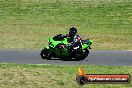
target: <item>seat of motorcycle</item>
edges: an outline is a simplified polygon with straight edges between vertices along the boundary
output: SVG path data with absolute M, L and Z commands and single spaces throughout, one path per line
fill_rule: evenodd
M 82 40 L 83 45 L 84 44 L 86 44 L 90 41 L 88 40 Z

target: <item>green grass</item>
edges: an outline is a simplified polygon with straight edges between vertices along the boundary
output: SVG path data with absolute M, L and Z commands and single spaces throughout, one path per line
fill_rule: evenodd
M 0 0 L 0 48 L 29 48 L 42 48 L 47 45 L 47 39 L 50 37 L 60 33 L 64 34 L 68 33 L 68 29 L 72 26 L 76 26 L 78 29 L 78 34 L 84 39 L 90 38 L 94 40 L 93 49 L 98 49 L 121 50 L 132 50 L 132 0 Z M 77 84 L 75 80 L 75 77 L 79 66 L 45 65 L 28 65 L 6 64 L 0 64 L 0 88 L 63 88 L 61 87 L 68 88 L 82 88 L 82 87 Z M 87 66 L 83 66 L 90 75 L 90 73 L 115 74 L 128 74 L 132 75 L 132 66 L 101 66 L 89 65 Z M 121 88 L 128 88 L 132 87 L 132 83 L 130 84 L 114 84 L 116 85 L 108 84 L 96 84 L 84 85 L 83 88 Z
M 76 75 L 78 71 L 78 67 L 80 66 L 64 65 L 28 65 L 20 64 L 22 65 L 14 64 L 0 64 L 0 87 L 3 88 L 98 88 L 130 88 L 132 87 L 132 83 L 130 84 L 89 84 L 82 86 L 78 85 L 76 81 Z M 132 75 L 132 67 L 130 66 L 104 66 L 86 65 L 82 65 L 82 66 L 86 71 L 87 74 L 128 74 Z
M 78 34 L 84 39 L 90 38 L 94 40 L 93 49 L 113 49 L 118 50 L 116 49 L 125 50 L 132 50 L 132 0 L 49 0 L 51 1 L 45 0 L 0 0 L 0 48 L 41 48 L 46 45 L 47 45 L 47 39 L 50 37 L 60 33 L 64 34 L 68 33 L 68 29 L 72 26 L 76 26 L 78 29 Z

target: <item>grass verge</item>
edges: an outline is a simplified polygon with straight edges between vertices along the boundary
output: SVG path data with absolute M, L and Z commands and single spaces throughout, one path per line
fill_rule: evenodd
M 90 38 L 94 40 L 94 44 L 93 45 L 94 49 L 111 49 L 132 50 L 132 0 L 49 0 L 51 1 L 43 0 L 0 0 L 0 48 L 41 48 L 46 45 L 48 44 L 47 39 L 52 36 L 60 33 L 64 34 L 68 33 L 68 29 L 72 26 L 76 26 L 78 28 L 78 32 L 83 39 L 85 39 Z
M 130 84 L 90 84 L 82 86 L 80 86 L 77 84 L 75 79 L 77 71 L 79 66 L 65 65 L 35 65 L 17 64 L 0 64 L 0 87 L 3 88 L 98 88 L 130 88 L 132 87 L 132 83 Z M 104 74 L 128 74 L 132 75 L 132 67 L 130 66 L 104 66 L 86 65 L 82 65 L 83 69 L 84 67 L 86 71 L 88 74 L 99 74 L 97 73 Z

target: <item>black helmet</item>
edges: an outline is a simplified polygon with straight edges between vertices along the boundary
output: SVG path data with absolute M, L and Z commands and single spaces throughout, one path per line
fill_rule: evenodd
M 69 30 L 69 35 L 75 35 L 77 33 L 77 29 L 75 27 L 71 27 Z

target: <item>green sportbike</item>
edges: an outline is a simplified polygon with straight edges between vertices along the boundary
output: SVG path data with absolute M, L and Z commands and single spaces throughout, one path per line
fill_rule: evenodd
M 85 40 L 82 40 L 82 46 L 81 48 L 78 46 L 74 47 L 73 46 L 71 51 L 71 46 L 68 46 L 72 43 L 68 42 L 69 40 L 69 38 L 66 38 L 61 35 L 63 34 L 58 34 L 60 35 L 57 35 L 48 39 L 49 46 L 47 46 L 43 49 L 42 50 L 40 54 L 40 55 L 42 58 L 43 59 L 51 60 L 51 59 L 55 58 L 59 58 L 63 60 L 75 60 L 80 61 L 78 60 L 83 60 L 88 56 L 90 47 L 93 42 L 94 41 L 89 39 Z

